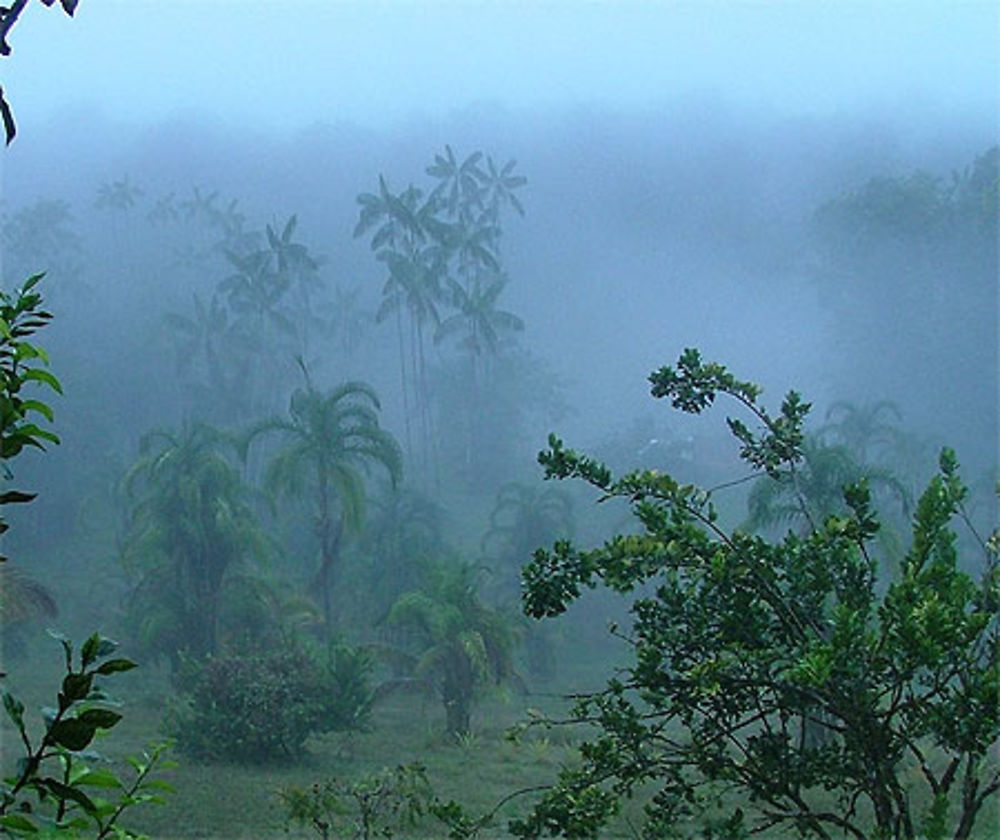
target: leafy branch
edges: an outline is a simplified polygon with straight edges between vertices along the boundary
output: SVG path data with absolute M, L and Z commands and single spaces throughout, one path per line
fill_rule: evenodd
M 136 776 L 126 783 L 109 769 L 94 768 L 85 762 L 101 757 L 88 748 L 98 732 L 109 730 L 119 723 L 123 715 L 111 708 L 112 700 L 97 683 L 97 678 L 130 671 L 137 666 L 130 659 L 112 656 L 118 643 L 94 633 L 82 643 L 76 666 L 72 641 L 53 633 L 62 645 L 66 669 L 54 708 L 43 710 L 45 730 L 35 744 L 24 720 L 25 705 L 10 692 L 3 693 L 3 708 L 19 733 L 24 752 L 13 775 L 5 777 L 0 788 L 0 835 L 36 835 L 43 826 L 52 826 L 57 830 L 95 830 L 97 840 L 109 836 L 135 836 L 117 825 L 124 811 L 143 802 L 163 803 L 159 792 L 172 792 L 173 788 L 166 782 L 151 777 L 154 771 L 169 769 L 174 765 L 162 757 L 170 743 L 158 744 L 140 758 L 128 758 Z M 116 801 L 109 801 L 94 795 L 90 788 L 117 791 Z M 42 804 L 51 804 L 48 816 L 42 812 Z M 26 795 L 33 793 L 37 803 Z
M 28 447 L 44 450 L 46 443 L 59 443 L 58 435 L 39 426 L 35 414 L 51 423 L 54 415 L 49 405 L 41 400 L 25 397 L 22 389 L 30 383 L 62 393 L 61 384 L 47 368 L 50 360 L 44 349 L 29 340 L 34 333 L 49 322 L 53 316 L 42 308 L 42 296 L 35 288 L 44 275 L 35 274 L 11 294 L 0 289 L 0 473 L 6 481 L 12 477 L 6 462 Z M 0 492 L 0 505 L 31 502 L 35 494 L 13 489 Z M 0 536 L 10 528 L 0 515 Z M 7 559 L 0 555 L 0 561 Z

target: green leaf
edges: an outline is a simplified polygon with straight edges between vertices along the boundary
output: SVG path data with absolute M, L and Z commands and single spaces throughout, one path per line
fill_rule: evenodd
M 81 651 L 81 656 L 82 666 L 85 668 L 91 664 L 96 658 L 100 639 L 99 634 L 95 632 L 84 642 Z
M 159 779 L 151 779 L 142 783 L 142 789 L 149 789 L 160 790 L 171 793 L 176 793 L 176 787 L 167 781 Z M 164 764 L 159 765 L 159 769 L 167 769 Z
M 95 735 L 97 727 L 79 719 L 68 719 L 55 722 L 48 734 L 51 742 L 72 751 L 78 751 L 87 747 Z
M 61 384 L 57 378 L 49 372 L 41 369 L 34 368 L 25 372 L 21 377 L 21 382 L 30 381 L 36 381 L 47 385 L 60 394 L 63 393 Z
M 0 816 L 0 825 L 15 832 L 32 833 L 38 833 L 38 828 L 32 821 L 22 814 L 16 813 Z
M 119 672 L 125 672 L 137 667 L 136 663 L 126 658 L 116 658 L 103 663 L 95 670 L 95 674 L 107 675 Z
M 85 785 L 93 787 L 113 789 L 119 789 L 123 788 L 123 784 L 112 771 L 105 769 L 100 769 L 96 770 L 89 770 L 74 781 L 78 785 Z
M 85 699 L 89 694 L 93 680 L 93 674 L 89 673 L 78 673 L 74 672 L 69 674 L 63 679 L 60 703 L 60 708 L 65 708 L 73 702 Z M 65 704 L 61 701 L 65 698 Z
M 109 729 L 115 726 L 123 717 L 120 713 L 107 709 L 89 709 L 78 715 L 77 720 L 84 722 L 88 725 L 103 729 Z
M 46 788 L 57 798 L 64 801 L 69 800 L 77 803 L 89 814 L 95 813 L 97 809 L 96 805 L 85 793 L 70 785 L 67 785 L 53 778 L 49 777 L 40 780 L 40 784 Z
M 4 708 L 8 715 L 18 728 L 22 733 L 24 729 L 23 719 L 24 705 L 9 692 L 5 692 L 3 696 L 3 702 Z

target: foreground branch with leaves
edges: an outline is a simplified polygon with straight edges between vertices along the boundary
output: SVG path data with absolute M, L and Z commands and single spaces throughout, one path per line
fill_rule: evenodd
M 635 593 L 630 641 L 636 661 L 602 691 L 580 697 L 571 718 L 596 727 L 598 735 L 581 746 L 579 764 L 563 769 L 556 783 L 512 829 L 516 837 L 596 837 L 626 798 L 645 796 L 643 838 L 692 836 L 735 837 L 782 830 L 816 838 L 968 838 L 987 800 L 1000 789 L 1000 774 L 995 759 L 1000 727 L 998 616 L 1000 593 L 995 536 L 986 542 L 980 575 L 960 571 L 953 519 L 963 516 L 966 493 L 953 452 L 945 449 L 913 517 L 911 544 L 892 582 L 879 581 L 873 539 L 879 528 L 865 482 L 843 488 L 847 513 L 811 522 L 806 534 L 789 532 L 779 543 L 721 526 L 710 493 L 655 471 L 635 471 L 616 478 L 605 465 L 569 449 L 554 435 L 539 457 L 548 478 L 582 478 L 608 498 L 626 499 L 642 527 L 641 533 L 613 537 L 598 549 L 580 550 L 564 540 L 536 554 L 523 573 L 526 612 L 536 618 L 559 615 L 587 588 L 601 583 L 621 593 Z M 796 484 L 809 405 L 791 391 L 775 416 L 759 403 L 761 389 L 687 349 L 676 365 L 651 374 L 652 393 L 688 413 L 699 413 L 724 394 L 744 406 L 760 428 L 730 418 L 744 461 L 774 480 Z
M 57 634 L 64 651 L 66 670 L 54 709 L 43 709 L 44 731 L 33 739 L 25 721 L 25 705 L 10 692 L 3 693 L 3 707 L 17 732 L 24 750 L 13 775 L 5 777 L 0 785 L 0 836 L 83 836 L 129 838 L 138 836 L 120 825 L 120 819 L 127 810 L 144 803 L 163 803 L 162 792 L 174 792 L 170 784 L 152 775 L 175 765 L 162 757 L 168 743 L 159 744 L 141 756 L 127 759 L 133 771 L 128 778 L 120 778 L 90 746 L 96 735 L 117 725 L 123 717 L 113 706 L 118 706 L 99 684 L 97 679 L 133 669 L 136 663 L 124 657 L 110 658 L 118 644 L 95 633 L 86 639 L 75 658 L 72 642 Z

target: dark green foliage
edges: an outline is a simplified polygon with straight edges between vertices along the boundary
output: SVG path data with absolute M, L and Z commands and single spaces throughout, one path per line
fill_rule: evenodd
M 0 474 L 5 482 L 12 478 L 7 462 L 27 448 L 45 449 L 45 443 L 58 443 L 59 439 L 54 433 L 37 425 L 38 416 L 51 422 L 54 414 L 48 404 L 25 393 L 24 388 L 33 383 L 61 393 L 61 384 L 47 369 L 50 360 L 44 350 L 30 341 L 35 332 L 45 326 L 53 316 L 42 308 L 42 297 L 36 286 L 44 275 L 36 273 L 12 294 L 0 289 Z M 4 489 L 0 494 L 0 512 L 4 505 L 31 502 L 35 494 L 13 489 Z M 0 515 L 0 536 L 9 527 Z
M 357 780 L 330 779 L 322 783 L 315 783 L 309 788 L 287 787 L 280 792 L 289 824 L 309 827 L 323 840 L 368 840 L 394 837 L 396 827 L 412 825 L 427 812 L 431 799 L 431 791 L 424 766 L 417 764 L 407 764 L 369 774 Z
M 140 444 L 140 457 L 126 476 L 126 487 L 132 500 L 129 528 L 122 556 L 128 570 L 136 577 L 129 601 L 128 619 L 137 637 L 153 652 L 169 657 L 175 667 L 180 650 L 199 657 L 217 650 L 218 624 L 229 573 L 265 551 L 265 541 L 250 503 L 250 492 L 235 465 L 226 456 L 226 439 L 216 430 L 203 424 L 185 425 L 179 432 L 156 430 L 145 435 Z
M 478 589 L 477 570 L 473 565 L 453 560 L 439 560 L 426 566 L 424 583 L 421 589 L 403 594 L 391 608 L 387 620 L 389 624 L 409 628 L 413 635 L 407 648 L 397 652 L 397 658 L 404 660 L 412 677 L 433 687 L 445 707 L 447 734 L 453 738 L 470 732 L 472 706 L 478 689 L 490 683 L 498 683 L 513 676 L 512 655 L 516 638 L 515 627 L 509 618 L 481 603 Z
M 203 761 L 229 760 L 252 763 L 300 759 L 309 735 L 362 729 L 366 724 L 372 699 L 368 687 L 369 663 L 364 653 L 347 647 L 333 647 L 325 661 L 300 644 L 287 642 L 281 648 L 184 660 L 178 682 L 180 701 L 168 714 L 164 726 L 183 752 Z
M 138 836 L 118 824 L 123 812 L 145 802 L 164 803 L 160 792 L 173 790 L 168 783 L 151 777 L 152 772 L 170 769 L 171 763 L 162 758 L 168 744 L 159 744 L 141 758 L 129 758 L 134 775 L 124 780 L 107 767 L 96 764 L 103 760 L 90 746 L 97 733 L 114 728 L 123 718 L 116 703 L 101 688 L 98 678 L 134 669 L 135 663 L 125 658 L 111 658 L 118 646 L 115 642 L 95 633 L 85 640 L 76 657 L 70 640 L 57 635 L 63 649 L 66 671 L 54 708 L 44 710 L 45 730 L 35 743 L 25 723 L 25 707 L 11 692 L 3 693 L 3 708 L 15 727 L 24 750 L 13 774 L 4 778 L 0 790 L 0 836 L 36 836 L 48 832 L 61 836 L 79 836 L 80 832 L 93 832 L 98 840 L 108 836 L 131 838 Z
M 566 541 L 538 552 L 524 572 L 525 610 L 534 617 L 557 615 L 598 581 L 621 593 L 633 593 L 631 641 L 636 660 L 600 692 L 580 696 L 572 716 L 596 726 L 598 735 L 581 746 L 579 764 L 565 770 L 528 817 L 511 825 L 517 837 L 596 837 L 623 798 L 647 794 L 643 838 L 683 836 L 685 822 L 722 818 L 704 836 L 736 838 L 751 832 L 793 831 L 809 837 L 915 838 L 923 825 L 940 837 L 945 823 L 954 838 L 967 838 L 986 800 L 1000 789 L 1000 771 L 989 761 L 1000 734 L 1000 651 L 997 614 L 1000 592 L 994 536 L 978 579 L 959 571 L 952 520 L 961 514 L 965 492 L 953 454 L 945 449 L 913 519 L 911 546 L 893 583 L 877 583 L 873 539 L 879 529 L 866 481 L 843 487 L 843 509 L 777 541 L 721 527 L 709 493 L 655 471 L 638 470 L 616 478 L 605 466 L 566 448 L 555 436 L 539 458 L 549 478 L 581 477 L 607 497 L 627 499 L 643 530 L 638 534 L 612 537 L 600 548 L 580 551 Z M 676 366 L 653 374 L 653 394 L 696 414 L 722 394 L 733 397 L 757 418 L 759 431 L 731 418 L 728 424 L 742 445 L 742 458 L 777 482 L 798 488 L 805 453 L 802 426 L 808 406 L 792 392 L 774 417 L 757 402 L 761 390 L 687 350 Z M 742 810 L 734 807 L 728 793 L 739 794 Z

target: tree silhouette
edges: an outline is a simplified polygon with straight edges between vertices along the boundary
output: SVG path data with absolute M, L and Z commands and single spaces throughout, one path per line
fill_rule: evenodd
M 573 516 L 571 500 L 567 493 L 556 487 L 530 485 L 511 482 L 502 486 L 498 492 L 489 521 L 489 527 L 481 541 L 481 548 L 487 556 L 494 557 L 519 574 L 521 566 L 527 563 L 538 546 L 552 543 L 557 539 L 566 539 L 572 536 Z
M 438 182 L 427 195 L 413 184 L 397 195 L 390 190 L 384 177 L 380 175 L 378 193 L 361 193 L 356 200 L 362 206 L 354 236 L 371 233 L 371 248 L 388 269 L 378 320 L 394 312 L 400 353 L 401 382 L 407 426 L 407 450 L 412 453 L 412 435 L 409 423 L 411 394 L 418 418 L 426 465 L 432 458 L 433 425 L 425 350 L 426 326 L 434 326 L 434 343 L 466 326 L 467 336 L 462 346 L 469 350 L 472 401 L 478 392 L 477 369 L 488 365 L 477 357 L 496 350 L 498 333 L 523 329 L 520 319 L 495 307 L 496 301 L 505 284 L 499 252 L 501 208 L 510 206 L 523 215 L 523 208 L 513 192 L 527 181 L 514 173 L 514 160 L 499 169 L 490 157 L 486 159 L 488 172 L 481 167 L 484 155 L 478 151 L 461 160 L 448 145 L 424 171 Z M 406 341 L 401 317 L 404 310 L 409 314 L 410 336 Z M 440 315 L 444 308 L 454 310 L 449 317 Z
M 898 406 L 890 400 L 880 400 L 859 406 L 849 401 L 837 401 L 830 406 L 826 415 L 827 423 L 820 431 L 821 436 L 843 445 L 861 462 L 868 462 L 876 452 L 899 445 L 901 434 L 898 424 L 903 420 Z
M 325 393 L 314 388 L 308 378 L 306 386 L 295 391 L 290 399 L 288 417 L 276 417 L 252 427 L 246 436 L 246 447 L 259 435 L 278 433 L 284 444 L 270 457 L 265 474 L 266 483 L 280 496 L 298 498 L 307 493 L 312 501 L 315 534 L 319 543 L 319 567 L 315 580 L 320 595 L 327 634 L 332 634 L 333 620 L 330 588 L 341 557 L 342 544 L 347 533 L 359 531 L 363 522 L 366 497 L 364 476 L 373 465 L 385 468 L 394 484 L 402 475 L 401 453 L 393 436 L 379 425 L 380 402 L 374 390 L 364 382 L 346 382 Z
M 215 652 L 223 591 L 229 570 L 264 552 L 265 542 L 250 503 L 250 489 L 245 485 L 236 466 L 222 453 L 227 442 L 217 430 L 204 424 L 187 424 L 178 431 L 155 430 L 145 435 L 140 442 L 140 457 L 126 475 L 125 487 L 133 502 L 123 560 L 138 578 L 128 604 L 142 641 L 158 652 L 166 653 L 176 668 L 182 650 L 201 656 Z

